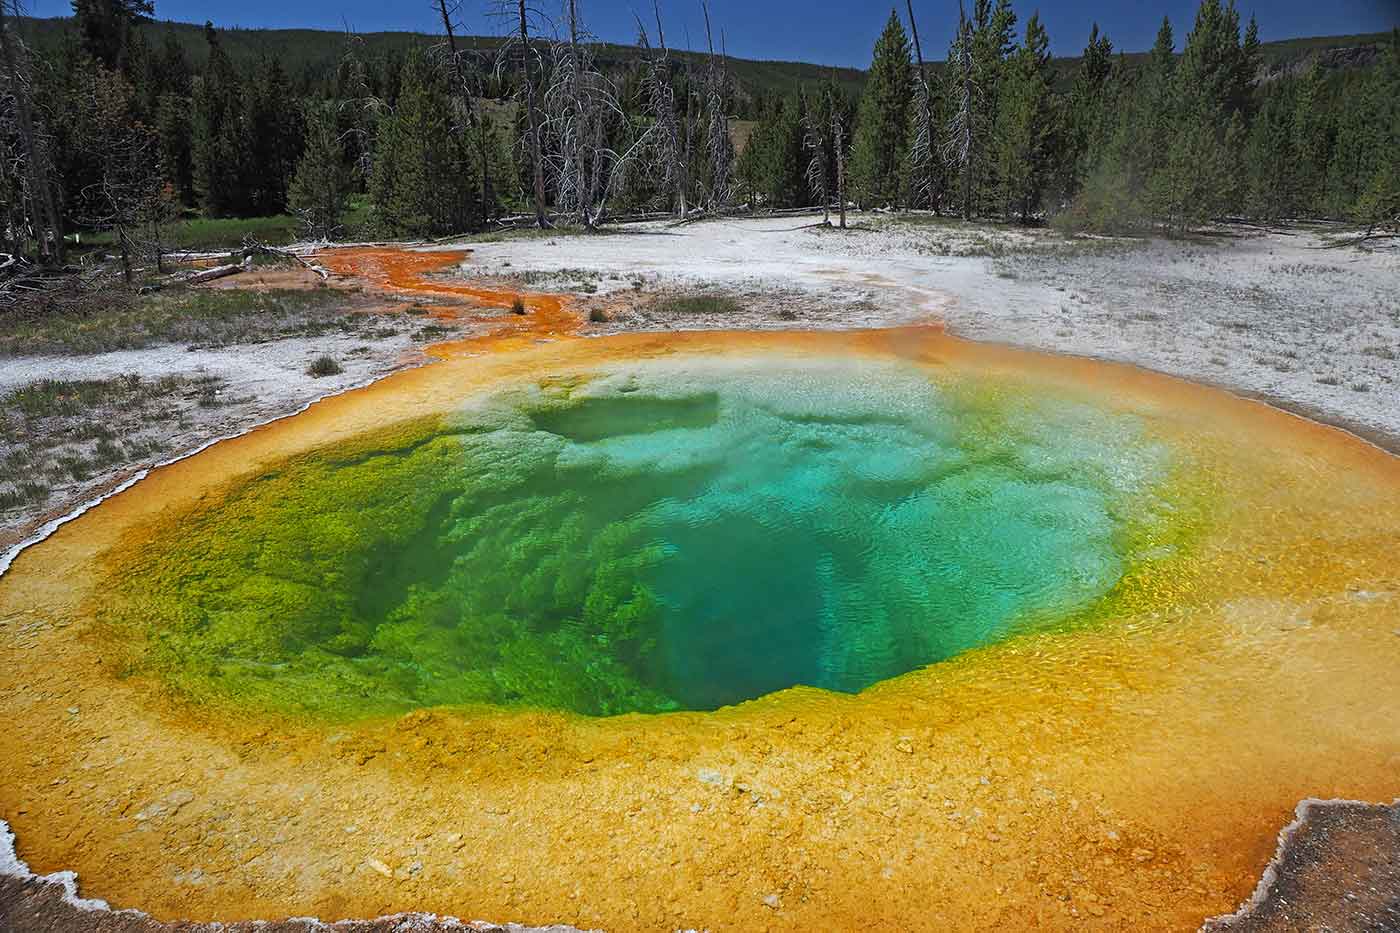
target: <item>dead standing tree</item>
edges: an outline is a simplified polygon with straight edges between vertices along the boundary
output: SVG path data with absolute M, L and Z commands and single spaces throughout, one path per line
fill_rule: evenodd
M 80 198 L 80 221 L 87 225 L 112 232 L 116 240 L 124 282 L 131 284 L 133 276 L 133 259 L 145 253 L 152 244 L 143 240 L 143 233 L 150 230 L 158 269 L 161 262 L 159 233 L 163 212 L 161 207 L 163 187 L 156 165 L 157 139 L 138 124 L 102 140 L 100 179 L 82 190 Z
M 27 244 L 28 214 L 26 206 L 25 154 L 18 129 L 13 96 L 5 92 L 9 89 L 2 83 L 7 79 L 0 79 L 0 278 L 19 261 L 15 258 L 25 253 Z
M 666 146 L 665 139 L 672 139 L 673 126 L 671 120 L 652 119 L 650 125 L 635 137 L 622 153 L 609 146 L 605 140 L 608 120 L 617 120 L 620 126 L 629 127 L 630 123 L 612 83 L 600 74 L 595 75 L 588 98 L 592 103 L 594 133 L 591 160 L 592 191 L 596 192 L 596 200 L 589 227 L 596 227 L 608 213 L 608 201 L 639 165 L 649 165 L 665 175 L 669 172 L 671 147 Z M 649 58 L 643 65 L 643 80 L 641 94 L 644 111 L 651 112 L 652 92 L 659 90 L 650 84 L 651 63 Z M 637 24 L 645 50 L 645 30 L 638 19 Z M 587 134 L 576 134 L 575 139 L 587 139 Z M 593 73 L 590 65 L 584 69 L 584 74 Z M 672 108 L 671 119 L 676 118 Z
M 830 194 L 829 190 L 830 162 L 829 135 L 831 127 L 821 106 L 813 104 L 804 90 L 802 97 L 802 116 L 804 135 L 804 146 L 811 154 L 805 174 L 811 194 L 820 201 L 823 209 L 823 223 L 830 224 Z
M 733 143 L 729 133 L 729 120 L 725 107 L 729 89 L 726 55 L 721 38 L 721 56 L 716 59 L 708 0 L 702 0 L 708 50 L 709 54 L 704 82 L 706 133 L 706 154 L 709 172 L 708 208 L 713 211 L 727 204 L 732 194 L 733 172 L 735 157 Z
M 963 191 L 962 216 L 964 220 L 970 219 L 972 212 L 972 164 L 976 157 L 976 109 L 980 91 L 976 61 L 973 55 L 973 36 L 971 24 L 960 1 L 960 19 L 957 34 L 948 60 L 953 90 L 953 102 L 942 153 L 944 163 L 962 174 Z
M 162 179 L 158 135 L 136 118 L 134 90 L 116 73 L 99 68 L 84 73 L 69 102 L 75 121 L 85 129 L 78 143 L 79 154 L 96 168 L 95 179 L 80 191 L 73 206 L 76 221 L 86 226 L 113 233 L 124 279 L 129 285 L 133 278 L 133 262 L 140 257 L 153 257 L 158 269 L 162 262 L 161 229 L 173 213 L 174 192 Z
M 544 19 L 540 11 L 527 7 L 526 0 L 496 0 L 496 15 L 508 18 L 513 23 L 511 38 L 501 47 L 497 63 L 498 70 L 503 68 L 518 51 L 522 86 L 527 120 L 527 137 L 522 143 L 530 162 L 536 223 L 541 230 L 549 226 L 545 210 L 545 190 L 540 115 L 537 107 L 536 90 L 531 65 L 533 59 L 538 70 L 543 71 L 543 63 L 540 59 L 537 48 L 531 43 L 531 20 L 538 22 Z
M 0 90 L 13 113 L 18 145 L 5 169 L 18 182 L 12 186 L 21 193 L 21 202 L 29 206 L 16 218 L 4 218 L 11 227 L 15 220 L 33 232 L 39 259 L 60 266 L 64 261 L 64 241 L 57 198 L 49 177 L 51 162 L 48 143 L 34 111 L 25 47 L 12 32 L 11 16 L 17 17 L 22 13 L 17 0 L 0 0 L 0 56 L 3 60 L 3 85 Z M 12 230 L 9 236 L 17 253 L 25 239 L 21 230 Z
M 832 135 L 834 146 L 839 214 L 839 225 L 842 230 L 847 229 L 846 166 L 845 129 L 839 109 L 833 106 L 831 115 Z
M 576 0 L 566 0 L 564 10 L 568 28 L 567 39 L 556 42 L 551 81 L 543 96 L 546 137 L 550 144 L 545 159 L 558 193 L 559 205 L 566 213 L 576 214 L 581 224 L 590 229 L 601 219 L 606 191 L 605 179 L 619 158 L 606 144 L 609 121 L 624 117 L 612 83 L 595 68 L 590 43 L 593 39 L 581 27 Z
M 642 78 L 643 107 L 652 120 L 652 156 L 662 184 L 671 189 L 678 215 L 683 219 L 688 215 L 689 172 L 686 147 L 676 109 L 675 91 L 671 82 L 669 53 L 665 40 L 658 0 L 654 0 L 654 10 L 658 32 L 656 48 L 651 46 L 646 27 L 638 17 L 639 41 L 645 59 Z
M 341 112 L 347 116 L 349 127 L 339 136 L 342 143 L 354 143 L 354 171 L 367 182 L 372 175 L 374 160 L 373 144 L 378 118 L 388 108 L 370 89 L 368 71 L 361 55 L 363 38 L 347 31 L 345 47 L 339 65 L 339 82 L 342 99 Z
M 940 181 L 941 167 L 935 118 L 935 101 L 933 88 L 922 52 L 920 40 L 911 0 L 906 0 L 918 70 L 918 79 L 915 102 L 916 126 L 910 156 L 916 196 L 921 196 L 935 213 L 939 210 L 942 194 Z
M 825 224 L 830 224 L 830 182 L 834 170 L 840 229 L 847 229 L 846 206 L 846 158 L 843 116 L 833 79 L 819 91 L 818 103 L 814 105 L 804 92 L 802 120 L 804 135 L 804 147 L 812 153 L 805 175 L 810 191 L 822 204 Z

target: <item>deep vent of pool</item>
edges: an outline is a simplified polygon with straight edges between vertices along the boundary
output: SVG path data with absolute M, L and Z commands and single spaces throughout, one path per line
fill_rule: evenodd
M 152 544 L 147 560 L 179 572 L 142 574 L 123 603 L 144 613 L 148 661 L 186 688 L 195 683 L 258 702 L 343 712 L 472 703 L 571 710 L 591 715 L 717 708 L 800 684 L 848 693 L 1023 631 L 1070 621 L 1111 591 L 1142 544 L 1169 458 L 1132 417 L 994 384 L 939 385 L 913 366 L 848 361 L 708 362 L 639 364 L 568 385 L 515 388 L 478 401 L 426 437 L 352 456 L 337 451 L 303 459 L 243 487 L 219 508 L 191 517 L 190 534 Z

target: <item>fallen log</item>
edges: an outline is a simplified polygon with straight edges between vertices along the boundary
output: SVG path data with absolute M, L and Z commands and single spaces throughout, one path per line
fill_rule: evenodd
M 201 284 L 245 271 L 249 264 L 245 260 L 245 263 L 224 265 L 214 267 L 194 274 L 186 280 L 186 284 L 194 285 Z
M 331 274 L 329 270 L 316 264 L 309 262 L 296 252 L 291 250 L 272 246 L 257 240 L 250 238 L 245 241 L 245 253 L 258 252 L 292 259 L 309 270 L 314 272 L 324 281 L 329 280 Z

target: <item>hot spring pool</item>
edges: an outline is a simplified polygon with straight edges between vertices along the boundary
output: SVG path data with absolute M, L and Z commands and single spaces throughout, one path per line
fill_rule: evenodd
M 1400 779 L 1400 460 L 1345 434 L 1205 388 L 1122 367 L 966 344 L 924 329 L 850 334 L 671 333 L 553 340 L 538 332 L 442 349 L 443 363 L 390 377 L 157 471 L 23 553 L 0 581 L 0 807 L 35 870 L 76 869 L 86 894 L 169 918 L 371 917 L 409 910 L 623 931 L 874 929 L 1193 929 L 1248 897 L 1300 798 L 1395 799 Z
M 422 706 L 477 704 L 565 710 L 591 715 L 714 709 L 798 685 L 850 692 L 1021 632 L 1085 622 L 1104 608 L 1129 567 L 1176 558 L 1191 514 L 1178 458 L 1135 417 L 976 379 L 939 384 L 914 365 L 850 360 L 725 362 L 721 359 L 628 366 L 474 398 L 441 423 L 391 438 L 368 434 L 266 471 L 144 549 L 110 608 L 114 622 L 137 637 L 139 660 L 183 688 L 283 708 L 366 715 Z

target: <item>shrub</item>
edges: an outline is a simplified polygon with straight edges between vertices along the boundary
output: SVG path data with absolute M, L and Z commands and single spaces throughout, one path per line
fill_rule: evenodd
M 343 372 L 341 365 L 332 357 L 328 355 L 322 355 L 314 360 L 307 369 L 308 374 L 317 378 L 328 376 L 337 375 Z

